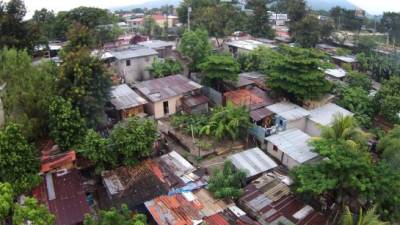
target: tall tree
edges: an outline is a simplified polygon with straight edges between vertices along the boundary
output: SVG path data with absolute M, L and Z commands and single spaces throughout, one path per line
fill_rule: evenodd
M 32 187 L 36 186 L 40 181 L 40 177 L 38 176 L 39 166 L 39 161 L 36 149 L 31 144 L 30 145 L 22 134 L 22 128 L 16 124 L 10 123 L 4 129 L 0 131 L 0 182 L 7 182 L 13 185 L 14 192 L 17 195 L 30 191 Z
M 308 14 L 301 20 L 297 22 L 292 24 L 290 30 L 293 37 L 297 43 L 301 46 L 305 48 L 309 48 L 314 47 L 319 41 L 321 37 L 321 26 L 319 20 L 316 16 L 309 14 Z
M 297 48 L 293 47 L 282 46 L 279 51 L 271 54 L 270 64 L 264 66 L 264 73 L 269 75 L 267 78 L 267 85 L 275 91 L 293 100 L 302 101 L 310 99 L 317 99 L 330 91 L 331 87 L 330 83 L 324 79 L 324 75 L 320 68 L 323 67 L 321 60 L 324 56 L 320 53 L 314 50 L 310 49 Z
M 56 97 L 52 102 L 49 107 L 49 124 L 50 136 L 60 148 L 66 151 L 80 143 L 85 132 L 85 122 L 77 109 L 74 109 L 70 101 L 66 100 L 61 97 Z
M 397 42 L 397 44 L 400 40 L 400 13 L 392 12 L 385 12 L 382 17 L 381 20 L 381 26 L 379 26 L 383 32 L 388 32 L 392 40 Z
M 45 8 L 40 9 L 42 10 L 35 10 L 31 20 L 32 23 L 39 27 L 41 37 L 41 42 L 46 43 L 51 40 L 55 39 L 55 34 L 54 29 L 56 16 L 53 11 L 50 10 L 50 11 Z
M 155 139 L 156 141 L 157 130 L 156 125 L 153 121 L 146 119 L 131 118 L 127 120 L 119 123 L 113 130 L 110 136 L 110 140 L 112 148 L 118 155 L 118 165 L 134 165 L 138 163 L 140 159 L 150 155 Z
M 150 72 L 153 76 L 158 78 L 181 73 L 183 68 L 179 61 L 172 59 L 168 58 L 163 60 L 155 59 L 152 63 L 150 68 L 149 69 Z
M 388 80 L 384 82 L 381 88 L 375 96 L 375 101 L 376 111 L 381 115 L 388 121 L 394 123 L 400 123 L 400 118 L 399 114 L 400 110 L 400 94 L 398 90 L 400 90 L 400 78 L 397 76 L 393 76 Z
M 103 63 L 98 58 L 92 57 L 87 49 L 83 48 L 77 51 L 66 54 L 63 58 L 63 62 L 61 66 L 61 70 L 58 84 L 61 95 L 71 99 L 73 106 L 78 108 L 81 114 L 87 120 L 89 127 L 94 127 L 103 120 L 105 104 L 106 104 L 109 98 L 109 93 L 111 86 L 111 79 Z
M 198 65 L 205 60 L 207 56 L 211 55 L 211 44 L 209 43 L 207 31 L 203 30 L 197 30 L 195 31 L 186 31 L 183 35 L 181 42 L 179 46 L 179 51 L 185 56 L 191 59 L 191 63 L 190 67 L 191 71 L 195 71 L 198 69 Z
M 30 52 L 33 51 L 34 46 L 36 45 L 39 34 L 37 27 L 30 26 L 27 22 L 23 20 L 26 13 L 26 9 L 23 0 L 11 0 L 5 3 L 0 2 L 0 29 L 1 33 L 0 38 L 0 48 L 8 47 L 11 48 L 26 49 Z
M 150 16 L 148 16 L 144 18 L 143 27 L 144 34 L 150 37 L 159 36 L 160 36 L 161 31 L 161 27 L 157 24 L 154 18 Z
M 30 197 L 26 197 L 23 203 L 21 204 L 15 204 L 15 206 L 13 216 L 13 224 L 18 225 L 23 225 L 29 222 L 34 225 L 45 225 L 54 224 L 55 220 L 55 216 L 48 212 L 48 211 L 45 205 L 39 204 L 35 198 Z
M 250 34 L 257 37 L 271 38 L 275 35 L 274 34 L 269 24 L 269 17 L 267 5 L 268 4 L 268 0 L 251 0 L 247 1 L 247 8 L 254 10 L 252 14 L 249 18 L 248 25 L 248 29 Z
M 217 199 L 232 199 L 240 197 L 242 193 L 242 188 L 245 183 L 246 176 L 245 172 L 240 170 L 236 170 L 233 165 L 229 160 L 224 163 L 223 169 L 215 171 L 211 177 L 209 183 L 209 189 Z
M 210 55 L 198 66 L 204 75 L 202 82 L 215 88 L 219 89 L 219 87 L 223 81 L 237 81 L 239 77 L 240 68 L 240 64 L 230 55 Z
M 397 125 L 395 128 L 388 133 L 379 141 L 378 148 L 382 155 L 382 158 L 394 169 L 398 171 L 400 171 L 400 126 Z
M 111 147 L 109 139 L 101 137 L 98 133 L 91 129 L 86 133 L 86 134 L 82 142 L 77 148 L 78 153 L 82 154 L 86 158 L 92 162 L 93 162 L 96 168 L 96 172 L 99 173 L 105 170 L 112 169 L 116 167 L 118 158 L 118 153 Z
M 0 60 L 1 64 L 0 71 L 0 84 L 6 84 L 1 97 L 4 105 L 6 122 L 17 122 L 24 127 L 23 134 L 30 140 L 36 140 L 47 134 L 47 111 L 51 96 L 57 95 L 56 84 L 56 78 L 58 70 L 55 64 L 51 63 L 43 63 L 37 66 L 32 66 L 31 62 L 32 60 L 26 51 L 22 51 L 3 49 L 0 53 Z

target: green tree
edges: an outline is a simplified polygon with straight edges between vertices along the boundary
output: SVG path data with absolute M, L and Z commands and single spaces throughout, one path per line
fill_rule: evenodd
M 377 146 L 382 155 L 382 158 L 394 169 L 398 171 L 400 171 L 400 126 L 397 125 L 397 126 L 383 137 L 379 142 L 378 146 Z
M 248 29 L 250 34 L 256 37 L 270 38 L 274 38 L 274 34 L 269 24 L 269 18 L 267 4 L 268 4 L 268 0 L 251 0 L 247 1 L 247 8 L 254 10 L 252 14 L 249 18 L 248 25 Z
M 13 216 L 13 224 L 18 225 L 25 225 L 28 221 L 33 225 L 47 225 L 54 224 L 55 220 L 55 216 L 48 212 L 48 211 L 45 205 L 39 204 L 35 198 L 27 197 L 26 197 L 23 203 L 24 204 L 15 204 Z
M 239 77 L 240 68 L 240 64 L 230 55 L 210 55 L 198 66 L 204 75 L 202 79 L 202 83 L 212 86 L 218 89 L 221 84 L 221 82 L 226 81 L 237 81 Z
M 246 133 L 248 128 L 252 126 L 249 119 L 249 111 L 244 107 L 235 107 L 232 103 L 228 102 L 226 107 L 219 106 L 213 109 L 211 115 L 207 124 L 202 128 L 201 133 L 212 136 L 219 140 L 226 138 L 230 138 L 231 140 L 235 140 L 239 138 L 242 134 Z
M 182 65 L 176 60 L 168 58 L 163 60 L 155 59 L 152 63 L 151 67 L 149 69 L 150 73 L 155 77 L 159 78 L 160 77 L 164 77 L 166 76 L 178 74 L 182 72 Z
M 245 53 L 239 54 L 238 58 L 237 60 L 240 65 L 241 70 L 244 71 L 248 72 L 255 71 L 259 71 L 259 72 L 269 67 L 269 63 L 270 65 L 269 61 L 271 57 L 271 54 L 273 54 L 273 50 L 269 48 L 260 47 L 256 49 L 255 49 L 249 53 Z
M 96 172 L 99 173 L 106 169 L 111 169 L 116 167 L 117 163 L 118 152 L 111 148 L 110 144 L 110 140 L 102 137 L 96 132 L 90 128 L 84 138 L 84 139 L 77 149 L 78 153 L 82 154 L 86 158 L 95 164 L 96 168 Z
M 0 53 L 0 84 L 6 83 L 5 89 L 1 95 L 5 111 L 5 120 L 8 122 L 17 122 L 24 127 L 23 134 L 30 140 L 36 140 L 47 134 L 47 111 L 51 96 L 57 95 L 56 84 L 55 78 L 58 72 L 56 66 L 51 63 L 43 63 L 37 66 L 32 66 L 32 60 L 26 51 L 22 51 L 3 49 Z
M 10 213 L 13 206 L 14 195 L 13 190 L 11 184 L 7 183 L 0 183 L 0 224 L 3 224 L 3 222 L 7 216 L 9 216 Z
M 312 99 L 317 99 L 330 91 L 331 87 L 330 83 L 326 80 L 324 75 L 320 68 L 324 66 L 321 61 L 322 55 L 314 50 L 293 47 L 281 46 L 278 52 L 271 54 L 270 63 L 264 66 L 264 74 L 268 74 L 267 81 L 267 85 L 276 92 L 294 100 L 301 101 Z
M 58 82 L 59 90 L 62 97 L 71 99 L 72 105 L 78 108 L 81 114 L 86 120 L 89 127 L 94 127 L 104 119 L 104 108 L 109 99 L 109 94 L 111 86 L 111 78 L 104 65 L 99 59 L 91 56 L 89 50 L 85 48 L 78 49 L 80 50 L 67 53 L 63 58 L 60 75 Z
M 94 35 L 93 31 L 91 30 L 87 27 L 83 25 L 78 23 L 73 23 L 70 27 L 67 33 L 68 43 L 63 49 L 63 54 L 67 54 L 70 52 L 75 52 L 80 50 L 81 49 L 87 48 L 91 49 L 95 46 L 95 42 Z
M 364 215 L 362 207 L 361 207 L 357 216 L 357 220 L 355 220 L 355 215 L 353 215 L 348 207 L 346 207 L 342 218 L 342 225 L 388 225 L 389 223 L 381 221 L 378 214 L 376 212 L 376 207 L 375 207 L 370 208 Z
M 73 108 L 71 101 L 63 99 L 62 97 L 56 97 L 52 102 L 49 107 L 49 124 L 50 136 L 60 148 L 64 150 L 68 150 L 73 147 L 80 143 L 84 134 L 86 129 L 84 120 L 77 109 Z
M 376 111 L 381 115 L 388 121 L 394 123 L 400 123 L 399 111 L 400 113 L 400 92 L 397 90 L 400 90 L 400 78 L 397 76 L 393 76 L 388 80 L 384 82 L 381 88 L 375 96 L 375 103 Z
M 26 49 L 30 52 L 32 52 L 39 38 L 39 32 L 38 27 L 32 26 L 26 21 L 24 19 L 26 13 L 26 9 L 23 0 L 11 0 L 6 2 L 0 2 L 0 28 L 1 32 L 0 41 L 0 47 L 1 49 L 5 47 L 21 49 L 21 50 Z
M 356 50 L 359 54 L 360 53 L 370 54 L 376 49 L 377 45 L 376 41 L 371 37 L 367 36 L 361 36 L 358 41 L 357 44 Z
M 161 27 L 157 24 L 154 18 L 150 16 L 148 16 L 144 18 L 143 27 L 145 36 L 146 35 L 152 37 L 156 36 L 160 36 L 161 31 Z
M 291 26 L 291 33 L 296 42 L 301 46 L 305 48 L 309 48 L 314 47 L 319 42 L 321 34 L 321 26 L 317 17 L 309 14 L 305 16 L 302 20 L 295 23 Z
M 237 170 L 235 169 L 233 164 L 229 161 L 225 161 L 224 165 L 222 170 L 216 170 L 211 177 L 209 183 L 209 189 L 217 199 L 234 199 L 240 197 L 242 193 L 242 188 L 245 183 L 246 175 L 245 171 Z
M 372 87 L 372 82 L 367 75 L 356 71 L 349 71 L 345 79 L 349 86 L 352 87 L 356 88 L 357 87 L 361 88 L 366 91 L 370 91 Z
M 400 41 L 400 13 L 392 12 L 384 12 L 384 13 L 381 19 L 381 26 L 378 27 L 382 29 L 380 30 L 383 32 L 388 32 L 390 37 L 393 41 L 397 40 L 397 43 L 399 39 Z
M 119 210 L 113 208 L 109 211 L 105 211 L 101 210 L 97 218 L 94 218 L 94 217 L 90 215 L 86 215 L 84 222 L 84 225 L 107 225 L 111 224 L 120 225 L 147 225 L 146 218 L 146 216 L 142 214 L 137 214 L 134 216 L 131 215 L 131 212 L 126 205 L 123 204 Z
M 357 151 L 353 150 L 346 142 L 340 142 L 323 139 L 312 142 L 315 152 L 328 160 L 319 161 L 317 164 L 303 165 L 295 168 L 291 171 L 291 175 L 294 181 L 294 190 L 298 193 L 314 197 L 328 193 L 333 196 L 336 201 L 340 204 L 344 204 L 366 198 L 373 196 L 375 187 L 374 178 L 375 173 L 370 155 L 364 148 Z
M 191 64 L 190 67 L 191 71 L 196 71 L 199 64 L 203 62 L 211 53 L 211 44 L 209 43 L 207 31 L 201 30 L 198 30 L 194 31 L 187 31 L 183 34 L 179 48 L 180 53 L 187 57 L 191 60 Z
M 38 176 L 39 166 L 39 161 L 36 149 L 31 145 L 30 145 L 22 134 L 21 127 L 13 123 L 9 123 L 4 129 L 0 131 L 0 182 L 7 182 L 13 185 L 15 196 L 31 190 L 32 187 L 37 186 L 41 178 Z
M 156 140 L 157 130 L 156 125 L 153 121 L 146 119 L 131 118 L 119 123 L 115 127 L 111 133 L 110 138 L 112 149 L 118 153 L 118 163 L 125 165 L 134 165 L 138 163 L 140 159 L 147 156 L 151 153 L 154 142 Z
M 334 115 L 334 120 L 330 126 L 325 126 L 321 127 L 321 136 L 323 139 L 330 140 L 336 142 L 340 142 L 345 141 L 348 146 L 354 149 L 358 149 L 366 146 L 368 134 L 362 131 L 358 126 L 355 119 L 351 116 L 345 116 L 341 114 Z
M 53 11 L 50 11 L 45 8 L 40 9 L 42 10 L 35 10 L 35 11 L 30 22 L 34 24 L 39 28 L 41 37 L 40 38 L 42 43 L 48 43 L 49 40 L 53 40 L 55 37 L 54 28 L 56 16 Z
M 374 112 L 373 107 L 373 99 L 369 96 L 368 92 L 364 90 L 359 87 L 344 87 L 339 91 L 337 103 L 341 106 L 349 110 L 355 114 L 354 116 L 361 126 L 366 127 L 370 127 L 372 124 L 372 117 Z

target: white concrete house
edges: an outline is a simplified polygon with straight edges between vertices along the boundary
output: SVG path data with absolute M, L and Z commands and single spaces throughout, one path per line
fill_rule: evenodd
M 108 61 L 108 64 L 114 72 L 115 71 L 127 84 L 133 84 L 141 81 L 150 79 L 150 74 L 148 70 L 151 66 L 152 62 L 157 58 L 158 52 L 153 49 L 147 47 L 139 46 L 130 46 L 130 47 L 112 50 L 103 54 L 102 59 Z
M 267 109 L 275 114 L 275 118 L 277 127 L 281 130 L 291 129 L 292 128 L 296 128 L 301 130 L 305 130 L 307 123 L 307 118 L 310 114 L 311 113 L 307 110 L 295 104 L 288 102 L 281 102 L 274 104 L 266 107 Z
M 340 114 L 344 115 L 345 116 L 353 116 L 353 113 L 333 103 L 329 103 L 317 108 L 310 111 L 310 115 L 308 119 L 307 124 L 305 131 L 307 133 L 312 136 L 320 136 L 321 133 L 320 126 L 330 126 L 334 120 L 335 115 Z
M 311 138 L 309 135 L 298 129 L 294 128 L 295 129 L 289 129 L 267 137 L 265 139 L 265 143 L 263 147 L 268 153 L 284 165 L 291 169 L 299 165 L 306 163 L 310 163 L 319 160 L 318 154 L 312 151 L 309 142 Z

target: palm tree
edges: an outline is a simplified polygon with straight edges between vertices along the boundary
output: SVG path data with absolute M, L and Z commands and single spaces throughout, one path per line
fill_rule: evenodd
M 367 133 L 366 133 L 359 128 L 355 119 L 351 116 L 345 116 L 339 113 L 334 116 L 334 120 L 331 126 L 321 126 L 321 137 L 329 140 L 338 141 L 342 140 L 349 144 L 352 148 L 356 148 L 364 145 L 367 143 L 367 139 L 371 136 Z
M 384 222 L 379 219 L 379 215 L 376 214 L 376 207 L 374 207 L 370 208 L 365 214 L 363 214 L 363 210 L 361 208 L 358 217 L 357 215 L 357 220 L 355 220 L 355 215 L 351 213 L 349 208 L 347 207 L 346 206 L 344 214 L 342 218 L 342 225 L 386 225 L 390 224 L 388 222 Z

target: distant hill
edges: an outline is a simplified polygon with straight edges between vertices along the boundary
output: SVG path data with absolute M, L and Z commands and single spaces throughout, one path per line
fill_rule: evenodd
M 149 1 L 144 3 L 138 4 L 129 5 L 120 7 L 111 8 L 110 10 L 114 11 L 119 10 L 130 10 L 136 8 L 157 8 L 166 5 L 171 5 L 178 6 L 181 1 L 182 0 L 151 0 Z
M 318 10 L 330 10 L 332 7 L 339 6 L 343 8 L 350 9 L 354 9 L 357 7 L 354 5 L 346 0 L 306 0 L 308 5 L 313 9 Z M 135 4 L 126 6 L 111 8 L 113 11 L 122 9 L 125 10 L 130 10 L 136 8 L 155 8 L 166 5 L 171 5 L 178 6 L 181 1 L 182 0 L 151 0 L 145 3 L 137 4 Z
M 336 6 L 339 6 L 343 8 L 350 9 L 356 9 L 357 7 L 348 1 L 346 0 L 306 0 L 308 5 L 313 9 L 316 10 L 325 10 L 329 11 L 332 8 Z

